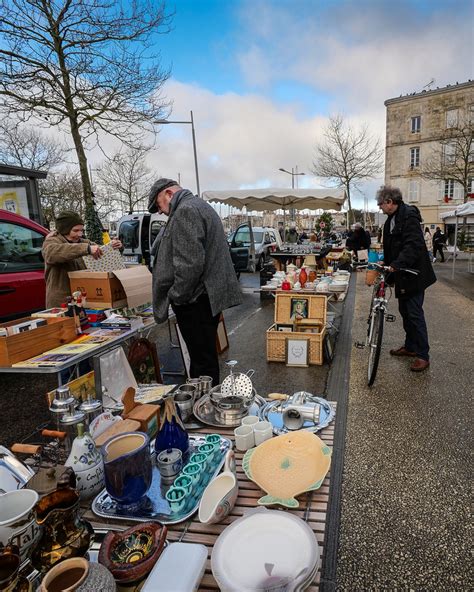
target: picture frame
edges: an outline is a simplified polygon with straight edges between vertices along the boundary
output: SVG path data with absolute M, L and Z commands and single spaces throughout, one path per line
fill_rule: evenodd
M 334 357 L 334 351 L 335 341 L 330 332 L 327 332 L 324 338 L 323 346 L 324 356 L 324 357 L 327 363 L 331 363 Z
M 305 333 L 309 333 L 316 334 L 321 332 L 321 325 L 302 325 L 298 327 L 298 332 Z
M 276 326 L 277 331 L 284 332 L 293 332 L 293 325 L 279 324 Z
M 229 347 L 228 335 L 227 334 L 224 317 L 221 312 L 217 329 L 216 342 L 217 353 L 220 354 L 227 350 Z
M 285 354 L 286 366 L 291 367 L 309 367 L 309 355 L 310 339 L 299 339 L 287 338 L 285 342 Z
M 291 298 L 290 313 L 290 320 L 300 319 L 304 319 L 308 318 L 309 304 L 309 298 Z

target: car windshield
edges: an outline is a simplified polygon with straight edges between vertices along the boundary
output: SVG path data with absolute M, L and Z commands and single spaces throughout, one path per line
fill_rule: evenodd
M 128 221 L 124 221 L 120 226 L 119 233 L 119 237 L 125 249 L 135 249 L 139 247 L 139 220 L 130 220 Z
M 238 231 L 235 236 L 235 243 L 241 243 L 245 246 L 250 246 L 250 233 L 248 228 L 245 228 Z M 263 232 L 259 231 L 254 231 L 253 234 L 255 244 L 260 244 L 263 240 Z

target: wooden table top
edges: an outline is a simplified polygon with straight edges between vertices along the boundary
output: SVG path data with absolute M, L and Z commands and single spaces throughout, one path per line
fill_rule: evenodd
M 257 507 L 257 501 L 263 494 L 262 490 L 255 484 L 247 478 L 242 468 L 243 452 L 236 451 L 236 460 L 237 476 L 239 484 L 239 494 L 235 505 L 230 515 L 225 518 L 222 523 L 209 525 L 200 523 L 196 514 L 186 522 L 168 526 L 168 541 L 173 542 L 178 541 L 204 544 L 208 550 L 208 556 L 205 573 L 199 587 L 199 592 L 207 592 L 220 590 L 211 572 L 210 559 L 213 545 L 220 534 L 228 525 L 240 517 L 250 508 Z M 324 558 L 325 543 L 324 538 L 329 499 L 330 471 L 319 490 L 299 495 L 300 506 L 299 510 L 281 510 L 290 511 L 306 521 L 312 529 L 320 546 L 323 562 Z M 89 508 L 83 516 L 96 528 L 104 528 L 107 524 L 125 527 L 132 526 L 135 522 L 107 520 L 96 516 Z M 204 427 L 192 434 L 202 434 L 219 433 L 234 441 L 233 429 Z M 333 447 L 334 429 L 334 419 L 331 424 L 317 434 L 328 446 Z M 315 592 L 319 591 L 320 572 L 319 570 L 311 585 L 306 589 L 310 592 Z M 334 409 L 337 403 L 332 402 Z

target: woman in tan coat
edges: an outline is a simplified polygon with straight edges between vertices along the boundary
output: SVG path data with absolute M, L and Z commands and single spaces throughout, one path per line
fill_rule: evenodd
M 82 256 L 90 255 L 97 259 L 102 256 L 101 247 L 83 238 L 84 222 L 80 216 L 74 211 L 62 211 L 55 220 L 56 229 L 47 236 L 43 244 L 42 252 L 45 263 L 46 299 L 46 308 L 58 307 L 65 303 L 67 297 L 71 295 L 71 290 L 69 281 L 68 272 L 86 269 Z M 122 247 L 120 240 L 113 240 L 112 247 L 118 249 Z

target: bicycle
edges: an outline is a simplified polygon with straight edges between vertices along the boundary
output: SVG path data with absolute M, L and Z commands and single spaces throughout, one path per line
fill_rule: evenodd
M 389 267 L 376 263 L 371 263 L 370 266 L 379 270 L 379 273 L 375 281 L 372 296 L 368 320 L 367 337 L 365 343 L 356 342 L 356 347 L 361 348 L 369 347 L 368 372 L 368 387 L 372 386 L 375 380 L 379 363 L 382 345 L 384 327 L 385 321 L 393 323 L 396 319 L 395 315 L 387 313 L 388 300 L 386 294 L 387 289 L 386 276 L 389 273 L 396 273 L 400 271 L 418 275 L 419 271 L 405 268 L 400 269 L 395 272 Z

